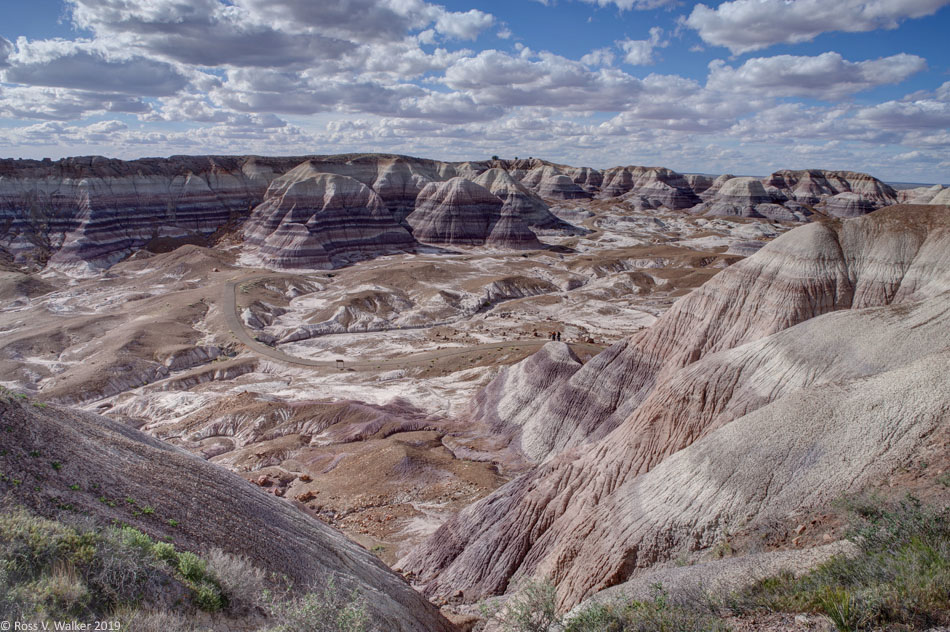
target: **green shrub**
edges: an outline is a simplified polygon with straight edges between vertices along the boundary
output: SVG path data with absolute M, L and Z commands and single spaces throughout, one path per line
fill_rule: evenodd
M 858 551 L 854 556 L 837 555 L 798 579 L 788 572 L 763 580 L 732 597 L 730 604 L 734 611 L 762 610 L 822 613 L 829 617 L 839 630 L 863 630 L 891 626 L 925 627 L 950 623 L 950 508 L 935 509 L 923 506 L 916 498 L 909 497 L 892 505 L 873 500 L 850 504 L 852 516 L 848 537 L 857 545 Z
M 41 574 L 52 570 L 53 566 L 58 564 L 66 566 L 81 566 L 90 562 L 95 554 L 95 536 L 90 534 L 81 534 L 76 530 L 56 522 L 37 517 L 19 509 L 0 513 L 0 555 L 3 559 L 3 566 L 8 573 L 10 581 L 34 579 Z
M 144 553 L 151 554 L 155 543 L 151 537 L 135 528 L 127 526 L 117 530 L 117 536 L 124 545 L 140 550 Z
M 722 621 L 703 609 L 676 604 L 671 601 L 667 592 L 659 585 L 654 587 L 652 599 L 648 601 L 632 601 L 593 605 L 581 611 L 565 625 L 565 632 L 727 632 L 730 628 Z
M 219 587 L 211 583 L 204 582 L 193 587 L 194 593 L 193 599 L 196 606 L 200 609 L 209 612 L 215 612 L 221 610 L 226 605 L 226 601 Z
M 206 577 L 206 563 L 198 556 L 191 552 L 185 551 L 177 553 L 177 571 L 186 579 L 195 582 L 200 582 Z
M 178 554 L 173 544 L 166 542 L 157 542 L 153 544 L 151 551 L 152 554 L 156 559 L 175 567 L 177 566 Z

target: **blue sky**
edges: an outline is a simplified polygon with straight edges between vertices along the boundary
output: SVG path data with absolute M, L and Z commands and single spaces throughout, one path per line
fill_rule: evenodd
M 0 39 L 0 156 L 33 157 L 98 154 L 127 158 L 185 153 L 291 154 L 384 151 L 455 160 L 526 156 L 595 167 L 641 164 L 712 173 L 765 174 L 778 168 L 832 168 L 865 171 L 891 181 L 950 182 L 950 0 L 735 0 L 694 4 L 673 0 L 494 0 L 490 2 L 397 0 L 34 0 L 5 3 Z

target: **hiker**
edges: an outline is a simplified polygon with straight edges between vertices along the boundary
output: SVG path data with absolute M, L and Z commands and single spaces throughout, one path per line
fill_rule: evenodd
M 557 341 L 561 341 L 561 334 L 562 333 L 558 332 L 556 334 L 556 339 Z

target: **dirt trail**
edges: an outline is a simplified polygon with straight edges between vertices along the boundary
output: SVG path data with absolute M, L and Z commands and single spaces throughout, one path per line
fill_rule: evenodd
M 255 353 L 291 365 L 319 368 L 335 369 L 339 366 L 337 360 L 314 360 L 290 355 L 256 340 L 246 329 L 239 315 L 237 301 L 237 289 L 240 284 L 274 278 L 295 278 L 299 275 L 285 274 L 243 276 L 233 278 L 225 284 L 222 296 L 222 306 L 227 326 L 243 345 Z M 549 340 L 524 339 L 520 340 L 481 344 L 467 347 L 436 350 L 409 354 L 396 358 L 379 359 L 360 357 L 345 360 L 344 366 L 348 369 L 361 370 L 397 369 L 424 365 L 431 361 L 451 357 L 461 357 L 490 350 L 503 349 L 517 350 L 530 349 L 539 349 Z M 571 343 L 572 348 L 578 351 L 599 352 L 604 346 L 585 343 Z

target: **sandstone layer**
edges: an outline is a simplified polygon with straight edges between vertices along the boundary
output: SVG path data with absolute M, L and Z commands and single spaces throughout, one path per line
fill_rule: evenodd
M 501 168 L 492 168 L 477 176 L 473 181 L 489 191 L 503 201 L 502 212 L 521 218 L 529 227 L 563 229 L 571 227 L 553 215 L 545 202 L 536 194 Z
M 460 177 L 456 177 L 443 183 L 430 183 L 420 192 L 415 211 L 406 218 L 415 238 L 422 242 L 444 245 L 483 245 L 488 244 L 501 247 L 536 247 L 540 245 L 522 218 L 510 210 L 503 215 L 503 202 L 487 189 L 473 182 Z
M 246 242 L 257 247 L 266 264 L 279 268 L 335 268 L 361 258 L 393 252 L 405 252 L 413 249 L 415 242 L 407 230 L 399 226 L 379 195 L 367 186 L 350 177 L 320 172 L 321 165 L 307 161 L 273 181 L 266 194 L 264 202 L 253 210 L 245 228 Z
M 434 243 L 483 244 L 502 214 L 541 230 L 580 232 L 552 214 L 544 199 L 559 205 L 590 198 L 619 201 L 636 211 L 658 209 L 685 210 L 698 215 L 755 217 L 788 222 L 807 222 L 815 209 L 821 215 L 856 216 L 901 200 L 943 205 L 950 201 L 946 189 L 932 187 L 900 193 L 867 174 L 826 170 L 778 171 L 763 179 L 684 175 L 662 167 L 625 166 L 604 170 L 555 164 L 535 158 L 450 163 L 388 154 L 345 154 L 341 155 L 270 158 L 251 156 L 183 156 L 125 161 L 96 157 L 71 158 L 58 161 L 0 160 L 0 262 L 34 271 L 49 265 L 76 275 L 91 275 L 143 249 L 161 252 L 186 243 L 209 246 L 243 231 L 266 262 L 276 255 L 276 267 L 297 265 L 274 254 L 279 250 L 314 250 L 296 263 L 306 264 L 309 256 L 317 267 L 345 265 L 352 257 L 370 257 L 408 247 L 405 235 L 380 224 L 382 207 L 394 222 L 408 229 L 407 217 L 417 211 L 430 215 L 433 195 L 444 184 L 457 178 L 480 185 L 502 202 L 502 212 L 496 212 L 497 203 L 478 192 L 475 207 L 450 237 L 436 235 Z M 321 217 L 353 215 L 354 225 L 315 220 L 305 232 L 302 209 L 278 230 L 298 191 L 290 191 L 285 207 L 267 190 L 276 178 L 300 179 L 297 169 L 349 179 L 367 188 L 350 201 L 311 202 Z M 503 247 L 527 247 L 532 238 L 519 227 L 511 227 L 493 240 Z M 478 212 L 488 213 L 484 220 L 473 217 Z M 361 209 L 351 205 L 355 200 L 366 204 Z M 482 236 L 465 237 L 473 229 Z

